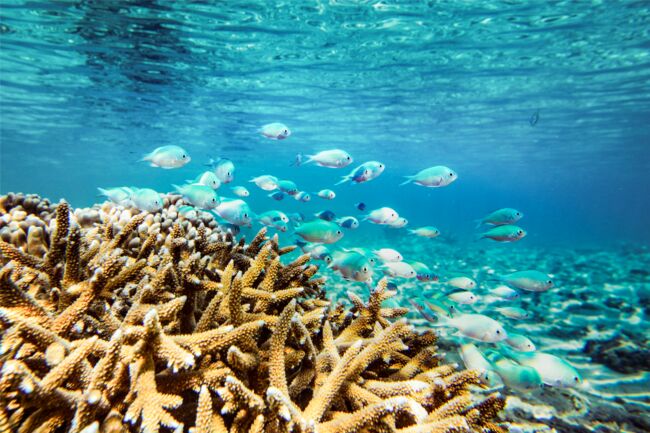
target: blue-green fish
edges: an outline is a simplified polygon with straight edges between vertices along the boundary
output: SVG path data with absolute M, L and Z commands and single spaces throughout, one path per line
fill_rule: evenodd
M 247 188 L 246 188 L 242 186 L 234 186 L 230 188 L 232 192 L 239 197 L 247 197 L 251 194 L 250 193 Z
M 520 364 L 534 368 L 539 374 L 544 384 L 555 387 L 567 388 L 579 385 L 582 381 L 581 376 L 575 368 L 566 361 L 554 355 L 538 352 L 515 352 L 507 349 L 506 354 Z
M 312 259 L 317 260 L 322 260 L 329 264 L 332 262 L 332 256 L 328 248 L 324 245 L 314 243 L 310 243 L 302 241 L 298 241 L 300 242 L 296 242 L 300 247 L 304 253 L 308 253 Z
M 297 195 L 298 191 L 297 185 L 293 181 L 289 180 L 280 180 L 277 184 L 280 191 L 292 196 Z
M 503 299 L 510 300 L 516 299 L 521 295 L 517 291 L 507 286 L 503 285 L 499 285 L 490 291 L 491 294 L 495 296 Z
M 334 191 L 330 189 L 324 189 L 319 191 L 316 195 L 321 198 L 328 200 L 333 200 L 336 196 L 336 195 Z
M 244 201 L 240 199 L 224 199 L 216 208 L 214 212 L 229 223 L 238 226 L 245 226 L 250 227 L 252 221 L 253 213 L 249 205 Z
M 435 166 L 423 170 L 412 176 L 406 176 L 407 180 L 399 185 L 405 185 L 411 182 L 427 187 L 440 187 L 449 185 L 459 177 L 454 171 L 447 167 L 443 166 Z
M 220 158 L 215 164 L 214 171 L 219 180 L 224 184 L 231 183 L 234 179 L 235 168 L 234 164 L 230 159 L 224 158 Z
M 337 220 L 336 221 L 337 224 L 342 227 L 350 229 L 355 229 L 359 227 L 359 221 L 354 217 L 350 216 L 346 216 Z
M 181 205 L 183 206 L 178 207 L 178 214 L 182 217 L 190 219 L 196 219 L 199 215 L 197 210 L 192 206 L 185 205 Z
M 496 386 L 500 385 L 498 376 L 493 369 L 492 365 L 481 352 L 474 343 L 465 343 L 459 345 L 459 354 L 467 370 L 468 369 L 479 371 L 482 381 L 492 386 Z
M 302 191 L 294 195 L 294 199 L 301 202 L 309 202 L 311 199 L 311 197 L 309 193 Z
M 155 212 L 161 209 L 163 202 L 160 194 L 153 189 L 145 188 L 129 188 L 132 192 L 129 199 L 135 207 L 141 210 L 151 212 Z
M 317 219 L 304 223 L 296 228 L 295 233 L 304 239 L 310 242 L 315 242 L 329 244 L 335 243 L 343 237 L 343 233 L 339 226 L 335 223 L 319 219 Z
M 510 332 L 509 331 L 508 338 L 503 342 L 512 348 L 518 351 L 523 352 L 531 352 L 536 351 L 536 347 L 534 343 L 527 337 L 523 335 Z
M 308 158 L 305 164 L 312 162 L 322 167 L 333 168 L 344 168 L 353 162 L 352 157 L 346 152 L 340 149 L 333 149 L 320 152 L 314 155 L 307 155 Z
M 267 195 L 269 197 L 277 201 L 280 201 L 284 199 L 285 195 L 282 191 L 274 191 Z
M 498 277 L 500 281 L 510 286 L 523 290 L 538 292 L 543 292 L 549 290 L 554 284 L 550 276 L 542 272 L 535 270 L 525 270 L 523 271 L 519 271 Z
M 152 167 L 158 167 L 166 169 L 180 168 L 190 162 L 191 159 L 186 150 L 179 146 L 173 145 L 169 145 L 156 148 L 156 149 L 142 158 L 143 161 L 148 161 Z
M 198 184 L 208 186 L 216 190 L 221 186 L 221 182 L 215 173 L 207 171 L 197 176 L 194 180 L 187 180 L 191 184 Z
M 500 376 L 504 384 L 511 388 L 526 392 L 541 388 L 543 382 L 541 376 L 535 368 L 529 366 L 517 364 L 494 350 L 486 352 L 486 358 L 490 361 L 492 369 Z
M 497 226 L 480 235 L 479 239 L 488 238 L 500 242 L 514 242 L 519 240 L 526 236 L 526 232 L 521 228 L 517 226 L 513 225 L 500 225 L 502 226 Z
M 530 313 L 522 308 L 516 307 L 498 307 L 493 309 L 506 317 L 517 320 L 525 319 L 530 317 Z
M 261 127 L 259 131 L 264 137 L 271 139 L 277 140 L 281 140 L 285 139 L 291 135 L 291 130 L 285 125 L 281 123 L 274 123 L 267 124 Z
M 129 199 L 133 191 L 129 188 L 123 187 L 116 187 L 114 188 L 97 188 L 101 195 L 106 197 L 112 202 L 119 205 L 124 205 Z
M 258 219 L 262 224 L 269 225 L 276 221 L 281 221 L 287 223 L 290 221 L 288 216 L 284 212 L 277 210 L 271 210 L 258 215 Z
M 483 224 L 489 224 L 497 226 L 502 225 L 513 224 L 520 220 L 523 216 L 523 213 L 515 209 L 511 208 L 503 208 L 495 211 L 491 213 L 485 217 L 477 221 L 477 229 Z
M 421 262 L 408 262 L 411 266 L 416 272 L 416 278 L 420 281 L 424 282 L 433 281 L 437 281 L 438 279 L 434 272 L 431 271 L 428 266 Z
M 207 210 L 216 208 L 220 202 L 216 192 L 211 187 L 204 185 L 193 184 L 191 185 L 182 185 L 184 186 L 173 185 L 176 190 L 182 195 L 184 200 L 190 204 L 200 209 L 205 209 Z
M 347 251 L 336 251 L 332 257 L 332 261 L 329 266 L 330 268 L 339 272 L 345 279 L 362 282 L 367 282 L 371 279 L 373 270 L 371 264 L 365 256 L 358 252 L 349 250 Z
M 270 175 L 263 175 L 252 178 L 249 182 L 255 183 L 260 189 L 267 191 L 272 191 L 278 189 L 278 183 L 279 181 L 277 177 Z
M 440 231 L 436 228 L 431 226 L 424 226 L 426 227 L 422 227 L 414 229 L 410 229 L 408 233 L 414 234 L 421 237 L 432 238 L 434 238 L 440 235 Z
M 327 221 L 332 221 L 336 219 L 336 217 L 335 213 L 329 210 L 324 210 L 313 215 L 320 219 Z
M 383 163 L 376 161 L 371 161 L 364 163 L 357 167 L 348 175 L 342 177 L 342 180 L 335 184 L 338 185 L 350 181 L 354 183 L 361 183 L 369 181 L 374 179 L 378 177 L 384 171 L 385 167 Z

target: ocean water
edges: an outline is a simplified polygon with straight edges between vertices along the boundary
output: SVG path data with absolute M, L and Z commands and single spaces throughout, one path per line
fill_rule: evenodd
M 494 275 L 534 268 L 553 276 L 555 287 L 545 293 L 525 293 L 513 304 L 528 310 L 532 316 L 528 321 L 500 320 L 534 340 L 540 349 L 564 357 L 581 372 L 587 385 L 569 390 L 546 389 L 533 397 L 513 391 L 508 418 L 528 429 L 567 431 L 648 431 L 648 317 L 650 270 L 650 3 L 639 1 L 446 1 L 257 1 L 199 2 L 147 1 L 4 1 L 0 6 L 0 192 L 35 193 L 56 201 L 64 198 L 75 208 L 102 202 L 97 187 L 147 187 L 165 193 L 204 170 L 210 158 L 230 158 L 236 166 L 235 181 L 218 189 L 220 197 L 232 197 L 229 186 L 244 185 L 252 192 L 246 200 L 257 214 L 272 209 L 303 213 L 308 221 L 321 209 L 362 218 L 354 204 L 364 202 L 369 210 L 388 205 L 409 221 L 407 228 L 393 229 L 364 222 L 329 248 L 397 248 L 406 259 L 427 263 L 440 278 L 438 284 L 396 279 L 404 306 L 409 298 L 432 297 L 450 290 L 444 283 L 457 273 L 478 280 L 477 293 L 487 298 Z M 476 242 L 476 220 L 501 207 L 521 209 L 527 236 L 517 243 Z M 277 203 L 247 180 L 264 173 L 295 181 L 300 189 L 313 194 L 306 204 L 287 197 Z M 446 187 L 399 186 L 406 176 L 434 165 L 446 165 L 458 173 L 458 180 Z M 140 161 L 143 155 L 163 145 L 181 145 L 193 160 L 182 168 L 165 170 Z M 334 169 L 312 165 L 290 166 L 296 157 L 334 148 L 346 149 L 355 160 L 348 168 Z M 379 160 L 387 167 L 377 179 L 357 185 L 333 185 L 361 162 Z M 330 279 L 332 295 L 345 299 L 345 291 L 368 292 L 364 283 L 349 282 L 325 267 L 320 271 Z M 284 122 L 293 132 L 286 140 L 271 140 L 260 135 L 259 128 L 273 122 Z M 442 231 L 438 239 L 412 237 L 407 229 L 431 224 Z M 497 317 L 494 304 L 481 301 L 464 309 Z M 330 187 L 338 196 L 330 202 L 312 193 Z M 292 230 L 279 236 L 288 245 L 296 238 Z M 241 232 L 249 237 L 260 228 L 257 223 Z M 450 360 L 457 350 L 449 337 Z

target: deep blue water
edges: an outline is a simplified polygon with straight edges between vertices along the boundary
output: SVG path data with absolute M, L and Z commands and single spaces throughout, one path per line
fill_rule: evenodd
M 0 10 L 0 191 L 34 192 L 55 200 L 64 197 L 77 207 L 97 202 L 96 187 L 125 185 L 155 188 L 162 192 L 200 172 L 209 155 L 232 158 L 237 167 L 235 184 L 251 189 L 250 204 L 256 212 L 277 208 L 309 214 L 329 207 L 341 215 L 354 214 L 353 203 L 364 200 L 369 207 L 392 206 L 414 226 L 432 224 L 459 240 L 472 239 L 474 219 L 505 205 L 525 212 L 521 225 L 530 233 L 519 245 L 600 245 L 650 242 L 650 11 L 648 2 L 449 2 L 230 2 L 216 6 L 202 2 L 142 1 L 112 2 L 88 1 L 29 2 L 3 1 Z M 331 185 L 349 170 L 288 166 L 295 154 L 338 147 L 352 153 L 356 163 L 375 159 L 386 163 L 386 173 L 368 184 L 336 186 L 337 199 L 329 203 L 315 198 L 307 204 L 286 200 L 277 204 L 246 181 L 254 175 L 271 174 L 296 181 L 301 189 L 313 192 Z M 440 163 L 457 171 L 459 180 L 446 188 L 428 189 L 413 185 L 397 187 L 403 176 Z M 158 170 L 138 161 L 143 154 L 165 144 L 183 145 L 194 161 L 178 170 Z M 294 132 L 288 140 L 270 141 L 255 132 L 262 124 L 285 122 Z M 528 120 L 538 110 L 540 120 L 532 127 Z

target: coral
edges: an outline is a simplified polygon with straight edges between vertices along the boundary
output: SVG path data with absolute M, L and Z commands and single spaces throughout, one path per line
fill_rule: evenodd
M 174 211 L 178 196 L 166 196 L 164 209 L 158 214 L 141 214 L 107 204 L 88 210 L 72 210 L 64 203 L 54 206 L 33 196 L 8 195 L 0 198 L 0 212 L 4 219 L 0 244 L 0 328 L 2 332 L 0 360 L 0 430 L 76 432 L 290 432 L 301 433 L 502 431 L 495 418 L 504 405 L 503 399 L 495 394 L 482 398 L 472 390 L 480 385 L 478 373 L 440 364 L 433 332 L 417 333 L 403 317 L 408 309 L 381 307 L 395 293 L 387 290 L 387 280 L 381 280 L 366 301 L 351 292 L 352 309 L 328 301 L 323 283 L 307 256 L 284 259 L 294 248 L 280 247 L 277 236 L 269 239 L 263 229 L 248 243 L 223 232 L 211 218 L 182 219 Z M 14 224 L 14 216 L 22 221 L 31 216 L 28 224 Z M 28 234 L 15 236 L 12 230 Z

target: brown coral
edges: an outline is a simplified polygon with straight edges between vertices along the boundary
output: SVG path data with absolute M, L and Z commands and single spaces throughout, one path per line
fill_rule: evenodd
M 500 431 L 494 418 L 504 403 L 498 394 L 477 400 L 470 389 L 480 381 L 474 372 L 456 372 L 452 366 L 439 365 L 433 333 L 418 333 L 401 317 L 407 309 L 382 307 L 383 302 L 393 296 L 382 279 L 366 302 L 352 294 L 353 310 L 327 302 L 321 280 L 312 278 L 318 269 L 303 255 L 285 264 L 283 256 L 293 249 L 280 247 L 278 238 L 267 239 L 264 229 L 249 243 L 218 232 L 217 226 L 204 221 L 175 220 L 167 209 L 156 215 L 135 214 L 105 206 L 89 226 L 87 213 L 72 213 L 64 203 L 55 211 L 48 206 L 45 221 L 20 228 L 26 233 L 37 227 L 29 243 L 16 236 L 3 236 L 0 247 L 0 328 L 3 332 L 0 354 L 0 427 L 17 431 L 89 431 L 296 432 L 345 433 L 349 432 Z M 1 212 L 8 215 L 18 205 L 15 196 L 0 198 Z M 49 220 L 56 220 L 54 231 L 49 230 Z M 34 246 L 42 238 L 42 249 Z

